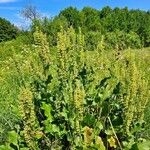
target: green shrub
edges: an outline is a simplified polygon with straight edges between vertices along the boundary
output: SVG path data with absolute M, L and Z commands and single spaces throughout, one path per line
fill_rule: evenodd
M 141 40 L 139 36 L 135 33 L 134 32 L 126 33 L 122 31 L 118 31 L 114 32 L 110 32 L 106 33 L 105 37 L 106 47 L 109 49 L 117 49 L 122 50 L 130 48 L 134 49 L 135 48 L 139 48 L 143 47 L 142 41 Z
M 8 21 L 6 19 L 0 18 L 0 42 L 5 41 L 11 40 L 16 38 L 17 34 L 18 36 L 19 29 L 13 25 Z

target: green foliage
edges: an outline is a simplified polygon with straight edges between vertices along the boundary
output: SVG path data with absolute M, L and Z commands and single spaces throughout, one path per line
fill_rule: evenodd
M 80 25 L 81 27 L 81 24 L 79 12 L 77 9 L 72 7 L 69 7 L 65 9 L 59 13 L 60 18 L 62 16 L 66 18 L 69 26 L 72 26 L 77 29 Z
M 11 40 L 15 38 L 16 38 L 17 34 L 18 36 L 19 30 L 17 28 L 8 21 L 6 19 L 0 18 L 0 42 L 5 41 Z
M 106 33 L 105 38 L 106 45 L 107 49 L 117 49 L 122 50 L 130 48 L 141 48 L 143 46 L 139 36 L 135 33 L 134 32 L 126 33 L 122 31 L 118 31 L 114 32 Z
M 103 38 L 103 35 L 101 33 L 97 32 L 88 32 L 85 36 L 85 41 L 87 50 L 89 50 L 89 51 L 97 49 L 98 43 L 99 45 L 100 47 L 100 44 L 103 44 L 101 43 L 104 39 Z
M 98 34 L 101 33 L 102 35 L 106 35 L 106 39 L 109 33 L 111 37 L 113 34 L 117 36 L 116 32 L 125 34 L 128 37 L 122 37 L 124 41 L 122 41 L 126 43 L 132 48 L 138 48 L 141 46 L 147 47 L 150 46 L 150 17 L 150 13 L 145 11 L 139 10 L 130 10 L 126 7 L 121 9 L 122 8 L 117 8 L 117 7 L 113 9 L 107 6 L 107 7 L 102 8 L 101 10 L 97 10 L 90 7 L 85 7 L 81 10 L 77 10 L 76 8 L 70 7 L 65 9 L 60 12 L 58 16 L 54 17 L 54 19 L 47 20 L 42 21 L 42 25 L 44 32 L 51 36 L 51 38 L 56 37 L 56 34 L 50 34 L 53 33 L 57 33 L 55 32 L 51 32 L 58 28 L 60 29 L 60 26 L 66 27 L 66 25 L 71 26 L 78 32 L 80 26 L 84 34 L 88 36 L 89 32 L 97 32 L 94 34 Z M 125 41 L 128 39 L 129 37 L 129 41 Z M 116 36 L 115 39 L 117 38 Z M 108 41 L 109 43 L 109 38 Z
M 14 54 L 8 62 L 12 64 L 12 68 L 6 70 L 4 60 L 2 65 L 5 70 L 5 74 L 1 76 L 2 81 L 11 76 L 11 70 L 14 78 L 16 74 L 15 84 L 16 82 L 17 91 L 13 90 L 12 94 L 17 97 L 16 101 L 19 105 L 12 104 L 15 110 L 14 114 L 18 116 L 20 121 L 13 123 L 19 125 L 8 129 L 10 133 L 5 132 L 8 140 L 5 139 L 5 145 L 0 147 L 2 149 L 14 149 L 14 147 L 21 149 L 77 149 L 95 149 L 100 150 L 111 149 L 139 149 L 149 147 L 149 142 L 143 137 L 144 125 L 144 111 L 146 106 L 149 101 L 149 72 L 145 71 L 148 68 L 147 63 L 148 56 L 141 52 L 133 50 L 121 51 L 106 51 L 104 47 L 107 45 L 102 36 L 100 41 L 96 41 L 97 39 L 93 39 L 93 43 L 90 43 L 93 51 L 89 51 L 88 38 L 83 35 L 80 29 L 77 34 L 71 26 L 68 30 L 61 28 L 57 35 L 57 47 L 50 47 L 46 34 L 42 33 L 38 27 L 33 35 L 35 44 L 22 46 L 22 53 Z M 96 33 L 89 33 L 94 37 Z M 10 97 L 11 101 L 14 98 Z M 2 125 L 2 130 L 5 128 Z M 2 92 L 6 91 L 1 89 Z
M 82 29 L 85 33 L 89 31 L 101 31 L 101 24 L 99 16 L 99 11 L 90 7 L 84 7 L 81 12 L 81 16 L 82 26 L 81 24 Z
M 34 20 L 32 24 L 31 32 L 24 32 L 15 40 L 0 43 L 0 126 L 0 149 L 9 150 L 18 149 L 23 150 L 58 149 L 101 150 L 114 149 L 118 150 L 122 149 L 129 150 L 146 150 L 150 147 L 149 144 L 150 131 L 149 124 L 149 101 L 150 93 L 149 89 L 150 81 L 150 71 L 149 67 L 150 63 L 149 59 L 150 55 L 149 50 L 141 49 L 137 50 L 133 49 L 149 45 L 149 13 L 144 11 L 136 10 L 121 9 L 117 8 L 113 9 L 106 7 L 99 11 L 86 6 L 80 12 L 75 8 L 69 7 L 52 19 Z

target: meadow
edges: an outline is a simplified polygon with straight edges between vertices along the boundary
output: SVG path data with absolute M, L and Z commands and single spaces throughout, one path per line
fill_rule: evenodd
M 53 21 L 45 22 L 47 20 L 34 20 L 31 31 L 20 35 L 14 39 L 0 43 L 0 150 L 150 150 L 150 110 L 150 49 L 147 45 L 149 45 L 148 36 L 145 37 L 145 41 L 136 33 L 131 32 L 127 33 L 121 31 L 107 32 L 104 34 L 92 31 L 87 32 L 87 28 L 81 27 L 76 28 L 68 23 L 68 27 L 64 26 L 60 15 L 60 19 L 56 17 Z M 50 30 L 46 31 L 48 26 Z

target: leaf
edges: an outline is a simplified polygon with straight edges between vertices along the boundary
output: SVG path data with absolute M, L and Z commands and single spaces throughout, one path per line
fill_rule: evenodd
M 56 133 L 59 133 L 60 129 L 59 131 L 59 127 L 54 124 L 52 126 L 52 131 Z
M 95 140 L 96 145 L 97 149 L 98 150 L 106 150 L 106 149 L 102 140 L 101 137 L 97 136 Z
M 150 141 L 144 141 L 146 142 L 138 143 L 137 145 L 139 150 L 150 150 Z
M 0 127 L 0 133 L 3 133 L 4 131 L 4 129 Z
M 104 132 L 108 135 L 112 135 L 113 133 L 113 131 L 109 129 L 108 129 Z
M 96 124 L 96 128 L 97 126 L 101 131 L 103 128 L 103 126 L 101 122 L 99 120 Z
M 134 143 L 130 149 L 131 150 L 140 150 L 137 145 L 137 143 Z M 128 149 L 127 148 L 127 150 L 128 150 Z
M 29 150 L 29 148 L 20 148 L 20 150 Z
M 42 104 L 42 108 L 44 111 L 45 116 L 46 116 L 48 121 L 51 122 L 53 121 L 53 116 L 51 114 L 52 108 L 50 104 L 46 104 L 44 101 Z
M 100 133 L 103 128 L 103 126 L 101 122 L 99 121 L 98 121 L 95 126 L 94 131 L 96 135 Z
M 96 120 L 94 116 L 90 114 L 87 114 L 84 118 L 83 120 L 84 122 L 87 126 L 91 126 L 94 125 L 94 124 Z
M 6 145 L 8 146 L 2 145 L 0 146 L 0 150 L 13 150 L 10 146 Z
M 17 146 L 18 146 L 18 135 L 15 131 L 11 131 L 8 133 L 8 137 L 9 143 L 11 143 Z
M 52 131 L 52 126 L 53 125 L 49 124 L 50 123 L 46 121 L 45 123 L 44 121 L 45 127 L 45 133 L 51 133 Z
M 11 150 L 11 148 L 7 146 L 3 145 L 0 145 L 0 150 Z
M 46 124 L 44 125 L 46 125 L 45 128 L 45 132 L 48 133 L 52 133 L 50 134 L 55 133 L 59 133 L 60 132 L 59 127 L 54 124 L 48 124 L 50 123 Z

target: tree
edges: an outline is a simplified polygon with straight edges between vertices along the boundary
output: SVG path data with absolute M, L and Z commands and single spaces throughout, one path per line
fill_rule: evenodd
M 16 38 L 17 34 L 19 33 L 19 29 L 13 25 L 7 20 L 3 18 L 0 18 L 0 42 L 10 40 Z
M 23 9 L 21 12 L 21 15 L 25 18 L 32 21 L 38 19 L 40 17 L 40 13 L 38 12 L 36 7 L 32 5 L 28 5 L 24 8 Z
M 60 12 L 59 17 L 60 17 L 64 16 L 67 20 L 69 26 L 73 26 L 75 29 L 79 29 L 77 28 L 80 27 L 81 23 L 80 25 L 80 17 L 79 12 L 76 8 L 72 7 L 69 7 Z
M 99 11 L 90 7 L 84 7 L 81 12 L 81 13 L 83 28 L 86 28 L 88 32 L 89 31 L 100 31 L 101 29 L 101 25 L 99 15 Z
M 100 12 L 100 18 L 104 18 L 111 13 L 112 13 L 112 9 L 108 6 L 104 7 Z

